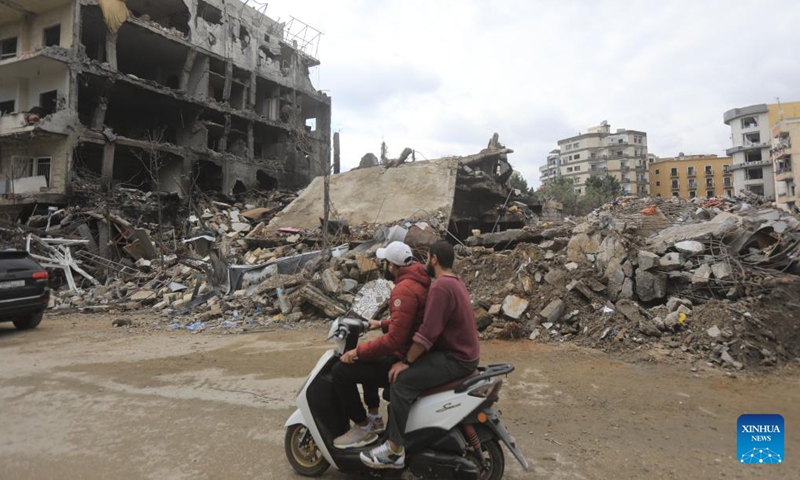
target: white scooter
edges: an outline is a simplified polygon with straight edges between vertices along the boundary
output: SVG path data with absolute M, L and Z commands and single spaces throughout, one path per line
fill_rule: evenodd
M 501 422 L 499 413 L 490 408 L 497 400 L 502 381 L 498 376 L 510 374 L 515 368 L 509 364 L 482 366 L 472 375 L 424 392 L 411 408 L 404 438 L 406 451 L 406 469 L 417 477 L 486 480 L 497 480 L 503 477 L 505 462 L 500 442 L 504 444 L 527 471 L 528 463 Z M 332 465 L 338 470 L 345 473 L 376 472 L 363 464 L 359 457 L 360 452 L 371 449 L 385 440 L 383 436 L 371 445 L 356 449 L 339 449 L 333 446 L 334 439 L 348 430 L 350 425 L 336 394 L 331 376 L 332 368 L 344 352 L 356 347 L 359 337 L 368 330 L 368 323 L 352 318 L 340 318 L 333 322 L 328 339 L 336 344 L 336 348 L 324 353 L 300 388 L 297 398 L 297 409 L 286 422 L 285 449 L 289 463 L 302 476 L 320 476 Z M 381 475 L 391 474 L 386 470 L 379 470 Z

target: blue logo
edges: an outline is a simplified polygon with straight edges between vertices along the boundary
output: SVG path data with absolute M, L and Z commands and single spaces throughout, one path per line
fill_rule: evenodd
M 741 464 L 781 464 L 784 460 L 784 418 L 777 414 L 744 414 L 739 417 L 737 424 L 737 458 Z

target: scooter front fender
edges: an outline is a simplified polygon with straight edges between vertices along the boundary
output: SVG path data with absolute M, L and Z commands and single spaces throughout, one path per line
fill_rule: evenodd
M 295 425 L 299 424 L 303 425 L 307 427 L 308 425 L 301 410 L 297 408 L 289 418 L 285 424 L 285 428 Z

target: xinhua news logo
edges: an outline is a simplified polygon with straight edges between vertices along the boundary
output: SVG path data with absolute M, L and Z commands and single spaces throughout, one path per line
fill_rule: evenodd
M 784 420 L 782 416 L 777 414 L 744 414 L 739 417 L 737 424 L 738 433 L 737 438 L 737 458 L 741 464 L 781 464 L 784 460 Z

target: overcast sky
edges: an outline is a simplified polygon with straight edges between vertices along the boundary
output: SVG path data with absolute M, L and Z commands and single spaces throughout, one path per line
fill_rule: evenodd
M 379 153 L 381 139 L 388 143 L 390 157 L 395 157 L 407 145 L 428 158 L 475 153 L 485 147 L 493 132 L 498 132 L 502 143 L 515 150 L 509 161 L 534 186 L 539 184 L 539 167 L 560 139 L 576 134 L 607 119 L 612 127 L 647 131 L 650 152 L 660 156 L 708 153 L 723 156 L 731 133 L 721 120 L 724 110 L 753 104 L 800 101 L 800 1 L 705 0 L 658 2 L 607 1 L 355 0 L 275 0 L 268 3 L 267 15 L 285 20 L 291 15 L 323 31 L 318 57 L 323 64 L 311 74 L 315 85 L 333 97 L 333 130 L 341 132 L 343 169 L 353 168 L 365 152 Z

